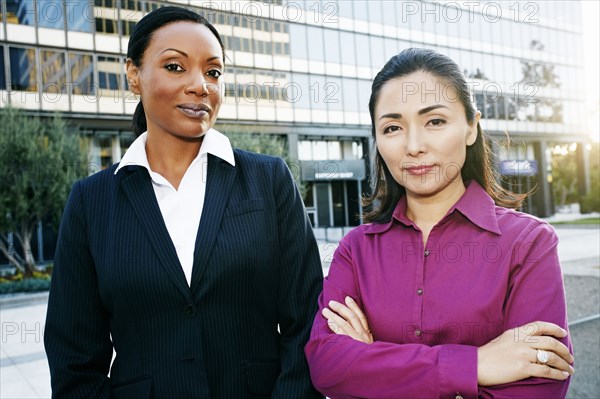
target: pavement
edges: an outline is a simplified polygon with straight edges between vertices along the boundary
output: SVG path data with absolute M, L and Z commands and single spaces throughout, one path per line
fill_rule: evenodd
M 600 229 L 598 225 L 587 227 L 568 225 L 555 228 L 559 238 L 559 254 L 564 275 L 571 335 L 575 353 L 575 371 L 567 399 L 600 399 L 600 320 L 598 316 L 600 311 Z M 7 295 L 0 297 L 0 320 L 1 330 L 0 353 L 0 399 L 51 398 L 49 373 L 43 345 L 43 330 L 47 304 L 47 293 Z M 319 242 L 324 273 L 327 274 L 333 253 L 337 247 L 337 243 Z M 565 220 L 569 218 L 558 215 L 558 220 Z

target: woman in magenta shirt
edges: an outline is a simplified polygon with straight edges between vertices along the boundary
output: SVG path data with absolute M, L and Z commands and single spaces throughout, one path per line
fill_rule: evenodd
M 532 398 L 565 398 L 573 368 L 561 269 L 557 254 L 557 236 L 547 223 L 514 210 L 523 198 L 499 187 L 491 163 L 491 153 L 479 124 L 480 114 L 471 101 L 470 91 L 459 67 L 446 56 L 426 49 L 409 49 L 390 59 L 374 80 L 369 107 L 377 150 L 375 195 L 367 203 L 372 209 L 364 219 L 370 222 L 356 228 L 342 240 L 336 252 L 320 298 L 320 310 L 315 319 L 310 339 L 305 349 L 315 387 L 331 398 L 466 398 L 489 397 Z

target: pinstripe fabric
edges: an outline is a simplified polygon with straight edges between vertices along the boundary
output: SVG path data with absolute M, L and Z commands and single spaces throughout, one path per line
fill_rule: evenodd
M 69 198 L 60 227 L 44 337 L 52 378 L 53 398 L 312 398 L 323 397 L 312 388 L 303 351 L 309 332 L 322 282 L 320 262 L 314 236 L 290 173 L 281 159 L 235 150 L 236 167 L 209 155 L 206 198 L 196 240 L 191 288 L 187 283 L 164 223 L 146 169 L 134 166 L 126 167 L 113 177 L 114 167 L 76 183 Z M 108 376 L 113 345 L 117 355 Z

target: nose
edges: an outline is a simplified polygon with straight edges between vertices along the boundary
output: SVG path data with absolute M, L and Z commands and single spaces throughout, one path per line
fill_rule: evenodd
M 408 130 L 406 137 L 406 141 L 405 148 L 406 154 L 411 156 L 416 157 L 421 153 L 424 152 L 424 140 L 423 136 L 424 132 L 417 128 L 413 127 Z
M 186 94 L 194 94 L 200 96 L 205 96 L 209 93 L 209 89 L 207 80 L 203 73 L 195 73 L 190 76 L 190 80 L 185 88 Z

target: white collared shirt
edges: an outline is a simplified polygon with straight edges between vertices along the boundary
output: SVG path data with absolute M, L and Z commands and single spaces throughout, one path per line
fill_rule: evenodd
M 149 172 L 156 197 L 166 226 L 189 285 L 191 285 L 191 278 L 194 255 L 195 243 L 204 202 L 207 177 L 207 153 L 218 157 L 235 166 L 234 155 L 229 139 L 218 131 L 211 129 L 205 135 L 197 157 L 192 161 L 184 175 L 177 190 L 160 174 L 151 170 L 148 161 L 145 147 L 147 136 L 147 132 L 140 135 L 131 145 L 124 155 L 116 171 L 115 176 L 124 166 L 133 165 L 145 167 Z

